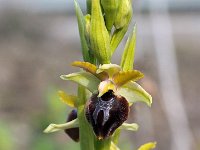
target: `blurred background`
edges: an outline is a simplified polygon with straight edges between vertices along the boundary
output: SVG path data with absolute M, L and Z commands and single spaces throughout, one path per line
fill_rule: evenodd
M 48 0 L 0 0 L 0 150 L 61 150 L 68 149 L 79 150 L 79 145 L 71 140 L 64 133 L 60 132 L 46 135 L 42 132 L 49 123 L 61 123 L 65 122 L 67 115 L 71 109 L 58 100 L 57 90 L 61 89 L 76 94 L 76 85 L 70 82 L 63 81 L 58 77 L 62 74 L 67 74 L 78 69 L 70 66 L 71 62 L 75 60 L 81 60 L 81 54 L 79 36 L 76 19 L 74 12 L 73 0 L 58 0 L 54 1 Z M 135 63 L 135 68 L 142 71 L 146 77 L 139 82 L 153 97 L 152 109 L 141 103 L 135 104 L 132 108 L 128 122 L 137 122 L 140 126 L 139 132 L 131 132 L 123 131 L 119 146 L 124 150 L 135 150 L 142 144 L 151 141 L 157 141 L 157 150 L 200 150 L 200 101 L 199 97 L 200 87 L 200 68 L 198 64 L 200 64 L 200 0 L 134 0 L 133 4 L 134 12 L 133 20 L 130 29 L 132 29 L 135 22 L 137 23 L 137 43 Z M 120 45 L 113 58 L 113 63 L 119 63 L 121 54 L 124 47 L 125 41 Z M 85 13 L 85 0 L 79 0 L 80 5 Z M 129 37 L 127 33 L 125 40 Z

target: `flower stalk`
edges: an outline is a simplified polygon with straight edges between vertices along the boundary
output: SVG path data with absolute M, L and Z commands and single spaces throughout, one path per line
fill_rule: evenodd
M 79 127 L 80 135 L 79 133 L 80 139 L 80 144 L 81 150 L 95 150 L 94 147 L 94 136 L 91 128 L 85 117 L 85 113 L 84 112 L 85 106 L 84 106 L 86 102 L 87 98 L 86 97 L 86 91 L 84 87 L 80 85 L 78 88 L 78 95 L 79 99 L 78 104 L 78 113 Z
M 61 79 L 74 82 L 78 84 L 77 96 L 68 94 L 63 91 L 59 91 L 58 93 L 61 100 L 73 109 L 68 118 L 67 123 L 63 124 L 50 124 L 43 132 L 48 133 L 63 130 L 76 142 L 80 141 L 81 150 L 120 150 L 117 146 L 121 131 L 122 130 L 137 131 L 139 127 L 136 123 L 125 123 L 128 117 L 130 108 L 131 105 L 137 102 L 143 102 L 149 106 L 152 104 L 152 98 L 136 81 L 140 79 L 145 75 L 139 71 L 133 69 L 134 61 L 136 38 L 136 27 L 135 25 L 126 43 L 122 57 L 120 66 L 116 64 L 111 64 L 111 58 L 117 47 L 126 34 L 132 17 L 132 4 L 131 0 L 87 0 L 87 15 L 83 14 L 79 5 L 75 0 L 75 10 L 77 18 L 81 45 L 83 58 L 83 62 L 79 61 L 75 61 L 71 64 L 75 67 L 79 67 L 81 71 L 65 75 L 60 75 Z M 155 147 L 155 143 L 149 143 L 139 148 L 139 150 L 149 150 Z M 74 136 L 72 132 L 78 132 L 74 134 Z

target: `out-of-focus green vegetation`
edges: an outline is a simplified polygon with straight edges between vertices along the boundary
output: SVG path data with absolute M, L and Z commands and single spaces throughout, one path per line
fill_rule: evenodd
M 0 149 L 3 150 L 12 150 L 14 147 L 14 142 L 12 136 L 12 135 L 9 129 L 6 125 L 5 123 L 1 122 L 0 123 Z
M 68 112 L 72 109 L 66 106 L 63 102 L 59 100 L 57 92 L 59 90 L 56 88 L 49 88 L 46 93 L 44 98 L 45 102 L 45 107 L 44 111 L 40 112 L 36 111 L 35 115 L 31 116 L 30 120 L 32 120 L 28 123 L 28 127 L 30 130 L 28 134 L 29 135 L 28 139 L 28 143 L 25 143 L 25 144 L 22 149 L 26 149 L 27 148 L 23 148 L 26 147 L 30 150 L 67 150 L 65 149 L 79 150 L 79 144 L 69 139 L 65 133 L 57 133 L 47 134 L 43 133 L 43 131 L 48 124 L 52 122 L 59 123 L 64 123 L 67 117 Z M 0 120 L 0 150 L 15 150 L 19 149 L 21 150 L 21 146 L 18 145 L 18 141 L 23 139 L 16 139 L 21 137 L 21 135 L 16 136 L 16 134 L 13 134 L 13 130 L 14 129 L 10 128 L 10 123 L 6 123 L 8 122 L 4 120 Z M 23 130 L 24 129 L 20 127 L 20 134 L 25 134 Z
M 44 111 L 40 112 L 36 112 L 35 115 L 31 116 L 30 120 L 31 120 L 28 124 L 28 128 L 31 130 L 28 138 L 29 138 L 28 142 L 27 144 L 26 142 L 24 147 L 28 147 L 29 149 L 30 150 L 67 150 L 65 149 L 74 150 L 80 150 L 80 148 L 79 143 L 77 143 L 68 138 L 66 134 L 61 132 L 48 134 L 43 133 L 43 130 L 51 123 L 64 123 L 67 117 L 67 114 L 70 112 L 71 108 L 67 107 L 63 102 L 59 100 L 58 93 L 57 95 L 58 88 L 52 87 L 50 87 L 45 94 L 44 102 L 45 108 L 44 106 Z M 14 136 L 12 132 L 14 131 L 10 128 L 9 122 L 8 124 L 6 120 L 1 120 L 0 123 L 0 150 L 15 150 L 19 149 L 21 150 L 21 148 L 18 144 L 18 139 L 15 139 L 16 135 Z M 120 143 L 120 147 L 123 149 L 130 149 L 130 141 L 124 141 Z M 20 129 L 21 134 L 25 134 L 24 133 L 23 129 L 20 128 Z
M 66 140 L 65 141 L 65 137 L 59 137 L 59 135 L 65 135 L 64 133 L 57 133 L 47 134 L 43 133 L 43 131 L 48 124 L 53 122 L 58 123 L 64 123 L 67 117 L 68 113 L 71 109 L 65 105 L 62 101 L 60 101 L 57 93 L 58 89 L 52 87 L 47 90 L 46 95 L 46 99 L 45 103 L 46 105 L 46 110 L 42 112 L 38 117 L 38 115 L 34 117 L 34 120 L 32 124 L 33 126 L 33 136 L 31 142 L 31 150 L 56 150 L 54 149 L 61 150 L 68 149 L 79 150 L 79 144 L 76 143 L 70 139 L 69 139 L 66 134 Z

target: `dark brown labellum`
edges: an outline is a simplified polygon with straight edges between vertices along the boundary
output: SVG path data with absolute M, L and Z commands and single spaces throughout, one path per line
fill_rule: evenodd
M 75 128 L 73 128 L 64 130 L 67 135 L 76 142 L 80 141 L 79 140 L 79 128 L 77 127 Z M 67 121 L 68 122 L 69 122 L 77 118 L 77 110 L 73 109 L 68 116 Z
M 88 103 L 86 107 L 86 117 L 89 123 L 92 125 L 94 132 L 98 139 L 104 139 L 112 135 L 117 128 L 125 121 L 127 120 L 129 109 L 129 105 L 127 101 L 124 97 L 120 96 L 114 94 L 112 90 L 110 90 L 102 96 L 101 97 L 97 97 L 98 94 L 93 94 Z

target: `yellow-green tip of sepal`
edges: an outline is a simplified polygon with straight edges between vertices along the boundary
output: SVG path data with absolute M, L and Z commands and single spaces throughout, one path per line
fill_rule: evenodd
M 132 124 L 127 123 L 123 123 L 121 127 L 119 128 L 122 129 L 132 131 L 137 131 L 139 129 L 139 125 L 135 123 L 130 123 Z
M 78 119 L 75 119 L 71 121 L 63 124 L 51 124 L 42 132 L 46 133 L 50 133 L 62 130 L 73 128 L 78 127 L 79 124 Z
M 148 143 L 147 143 L 141 146 L 140 147 L 138 150 L 151 150 L 155 148 L 157 143 L 155 142 L 150 142 Z

